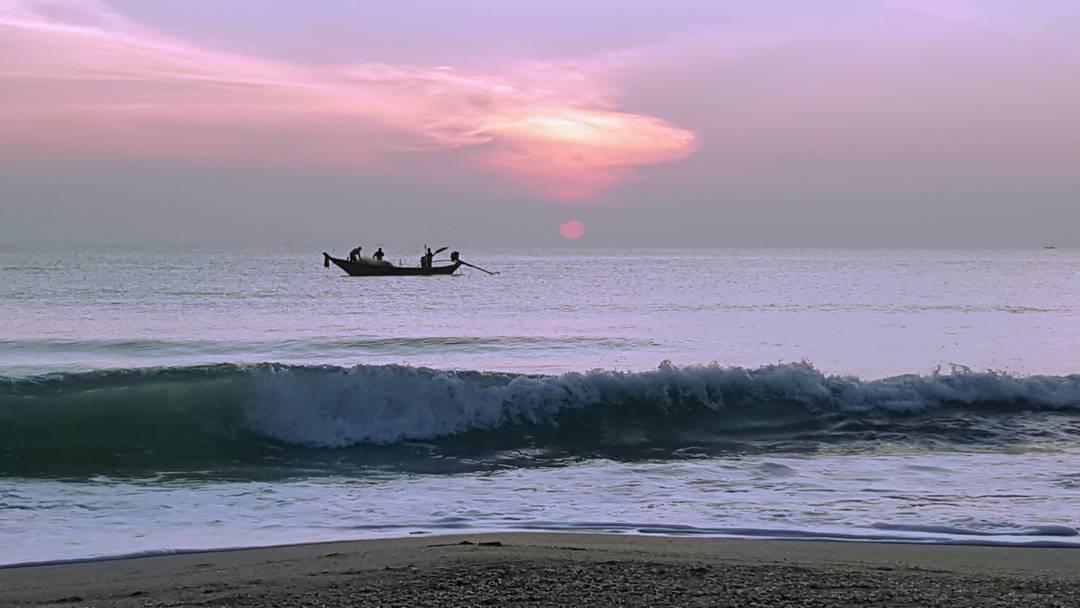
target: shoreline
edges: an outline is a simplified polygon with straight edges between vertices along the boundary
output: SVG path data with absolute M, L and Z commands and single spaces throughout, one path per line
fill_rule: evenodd
M 788 536 L 736 536 L 622 532 L 612 531 L 570 531 L 557 529 L 503 530 L 481 530 L 474 531 L 435 532 L 425 531 L 398 536 L 334 539 L 305 542 L 287 542 L 259 545 L 242 545 L 201 548 L 151 549 L 139 552 L 21 562 L 0 563 L 0 571 L 12 569 L 63 566 L 187 555 L 287 549 L 297 547 L 403 540 L 413 538 L 437 539 L 451 537 L 477 537 L 507 535 L 542 535 L 671 538 L 708 541 L 715 540 L 730 541 L 804 543 L 847 543 L 881 545 L 909 545 L 925 547 L 955 547 L 1079 550 L 1080 542 L 1071 542 L 1048 540 L 1035 540 L 1020 542 L 997 542 L 977 537 L 967 540 L 943 540 L 895 537 L 826 535 Z
M 854 604 L 909 606 L 948 602 L 957 606 L 1025 605 L 1030 606 L 1075 605 L 1074 590 L 1080 586 L 1080 552 L 1072 548 L 748 539 L 531 532 L 423 536 L 187 552 L 39 565 L 14 565 L 0 569 L 0 605 L 58 604 L 68 606 L 294 605 L 308 603 L 336 606 L 373 603 L 420 606 L 491 605 L 618 605 L 665 606 L 745 604 L 756 602 L 777 606 Z

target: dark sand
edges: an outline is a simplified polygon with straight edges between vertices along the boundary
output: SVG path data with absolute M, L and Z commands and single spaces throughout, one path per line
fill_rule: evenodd
M 1080 550 L 862 543 L 705 539 L 658 537 L 517 533 L 361 541 L 0 569 L 0 606 L 530 606 L 991 606 L 1080 606 Z

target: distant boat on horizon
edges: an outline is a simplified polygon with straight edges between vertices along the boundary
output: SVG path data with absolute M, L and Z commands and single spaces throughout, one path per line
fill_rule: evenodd
M 1043 244 L 1042 249 L 1049 250 L 1056 249 L 1056 246 L 1052 245 L 1044 245 Z
M 324 252 L 324 266 L 329 268 L 331 264 L 338 266 L 350 276 L 425 276 L 452 275 L 462 266 L 467 266 L 491 275 L 499 274 L 482 268 L 460 259 L 459 252 L 453 251 L 450 256 L 450 264 L 442 266 L 432 266 L 428 256 L 428 264 L 414 267 L 396 265 L 383 261 L 377 261 L 370 258 L 357 257 L 349 260 L 334 257 Z M 434 253 L 441 252 L 447 248 L 441 248 Z M 428 250 L 429 257 L 432 252 Z
M 416 267 L 396 266 L 388 262 L 379 262 L 369 259 L 363 258 L 348 260 L 337 258 L 324 252 L 324 264 L 327 268 L 332 263 L 342 269 L 350 276 L 425 276 L 453 274 L 463 263 L 457 259 L 457 252 L 452 253 L 451 264 L 446 266 Z

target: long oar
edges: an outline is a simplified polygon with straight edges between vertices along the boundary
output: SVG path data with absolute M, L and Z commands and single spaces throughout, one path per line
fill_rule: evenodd
M 497 272 L 492 272 L 469 263 L 458 259 L 461 264 L 481 271 L 493 276 L 500 274 Z

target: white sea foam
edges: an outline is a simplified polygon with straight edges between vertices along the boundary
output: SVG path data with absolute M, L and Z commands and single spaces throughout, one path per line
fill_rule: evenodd
M 605 410 L 614 422 L 647 411 L 652 415 L 690 410 L 736 417 L 767 417 L 779 409 L 810 416 L 817 414 L 843 414 L 858 415 L 918 413 L 948 407 L 977 411 L 1080 410 L 1080 376 L 1016 376 L 955 370 L 953 374 L 913 375 L 874 381 L 826 375 L 806 364 L 768 366 L 756 369 L 713 366 L 679 368 L 666 364 L 652 372 L 626 373 L 598 371 L 550 376 L 521 376 L 472 372 L 448 372 L 399 366 L 336 368 L 309 368 L 263 365 L 247 371 L 254 387 L 246 411 L 253 428 L 289 443 L 334 448 L 363 443 L 381 444 L 428 439 L 511 424 L 559 424 L 559 415 L 572 410 Z

